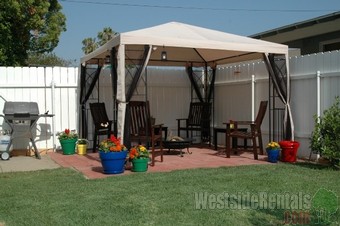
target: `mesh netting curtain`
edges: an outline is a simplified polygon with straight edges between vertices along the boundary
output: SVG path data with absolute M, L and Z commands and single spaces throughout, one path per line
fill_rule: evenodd
M 82 127 L 81 133 L 80 135 L 85 138 L 87 138 L 88 130 L 86 116 L 86 103 L 88 100 L 94 88 L 96 83 L 98 80 L 101 70 L 102 67 L 100 65 L 95 69 L 90 71 L 86 66 L 82 65 L 81 64 L 80 84 L 80 88 L 79 103 L 81 107 L 81 123 Z
M 207 65 L 206 64 L 202 72 L 203 73 L 195 73 L 192 66 L 187 67 L 187 73 L 192 85 L 198 99 L 201 103 L 210 103 L 212 100 L 215 80 L 216 70 L 216 68 L 211 68 L 210 73 Z M 209 120 L 203 125 L 201 137 L 203 138 L 203 137 L 207 139 L 206 141 L 210 141 L 210 128 L 211 112 L 213 112 L 213 108 L 212 110 L 205 109 L 204 112 L 209 112 Z
M 138 65 L 134 65 L 138 68 L 137 69 L 134 74 L 131 83 L 128 87 L 127 85 L 126 99 L 126 103 L 128 103 L 131 99 L 137 87 L 139 81 L 141 77 L 142 73 L 145 69 L 145 68 L 148 63 L 150 56 L 152 48 L 150 45 L 146 45 L 145 44 L 144 49 L 142 56 L 139 61 Z M 124 145 L 125 143 L 129 149 L 130 147 L 131 142 L 130 137 L 130 109 L 128 104 L 127 104 L 125 113 L 124 134 Z
M 211 68 L 212 70 L 211 76 L 207 76 L 209 75 L 207 66 L 204 67 L 204 70 L 203 77 L 196 73 L 194 73 L 193 68 L 192 66 L 188 66 L 187 69 L 187 73 L 190 80 L 191 84 L 193 87 L 196 95 L 200 102 L 205 102 L 209 103 L 212 99 L 214 87 L 216 71 L 216 68 Z
M 264 59 L 270 76 L 273 82 L 274 88 L 278 94 L 281 100 L 285 106 L 285 110 L 283 126 L 284 130 L 284 139 L 289 140 L 294 140 L 294 127 L 291 110 L 290 103 L 290 83 L 288 67 L 287 62 L 287 56 L 282 57 L 282 55 L 270 54 L 264 54 Z

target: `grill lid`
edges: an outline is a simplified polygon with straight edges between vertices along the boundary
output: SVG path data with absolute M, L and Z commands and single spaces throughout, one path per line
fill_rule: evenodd
M 3 110 L 3 113 L 6 115 L 15 115 L 13 114 L 20 115 L 39 115 L 39 111 L 38 104 L 35 102 L 5 102 Z

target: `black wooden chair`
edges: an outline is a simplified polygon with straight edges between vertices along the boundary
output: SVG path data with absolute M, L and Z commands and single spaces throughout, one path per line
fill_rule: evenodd
M 150 110 L 148 101 L 129 101 L 130 121 L 130 138 L 131 142 L 137 142 L 140 144 L 144 143 L 148 149 L 151 144 L 151 165 L 154 166 L 155 164 L 155 158 L 160 155 L 161 159 L 161 162 L 163 162 L 163 153 L 162 124 L 156 125 L 152 125 L 151 121 Z M 158 146 L 160 150 L 156 152 L 155 147 Z
M 97 137 L 100 135 L 105 135 L 109 138 L 112 133 L 112 120 L 109 120 L 104 103 L 90 103 L 90 109 L 94 124 L 93 146 L 93 152 L 96 152 L 96 149 L 98 145 L 97 141 L 98 143 Z
M 176 119 L 177 120 L 178 128 L 178 136 L 180 136 L 180 131 L 186 131 L 186 137 L 189 138 L 189 131 L 199 131 L 200 133 L 201 143 L 206 142 L 211 142 L 210 119 L 211 121 L 211 103 L 199 102 L 191 102 L 190 105 L 188 118 Z M 192 132 L 191 135 L 192 137 Z
M 230 158 L 231 146 L 231 142 L 232 138 L 235 138 L 248 139 L 252 140 L 252 150 L 254 154 L 254 159 L 258 159 L 258 149 L 260 150 L 260 154 L 263 154 L 263 145 L 262 140 L 261 125 L 265 115 L 267 107 L 268 101 L 261 101 L 257 116 L 255 120 L 256 121 L 233 121 L 232 123 L 234 127 L 233 130 L 230 128 L 230 124 L 229 123 L 227 124 L 226 133 L 226 154 L 227 158 Z M 244 131 L 238 130 L 238 125 L 244 126 L 248 126 L 248 129 L 250 126 L 250 130 Z M 257 145 L 257 139 L 258 140 L 258 144 L 260 145 Z

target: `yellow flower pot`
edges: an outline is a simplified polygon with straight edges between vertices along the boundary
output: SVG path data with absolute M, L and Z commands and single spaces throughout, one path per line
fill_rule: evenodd
M 78 155 L 83 155 L 87 154 L 87 144 L 78 144 L 77 147 Z

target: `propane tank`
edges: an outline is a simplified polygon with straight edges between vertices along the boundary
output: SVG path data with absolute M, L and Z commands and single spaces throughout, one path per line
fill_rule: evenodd
M 9 144 L 11 137 L 7 131 L 0 131 L 0 152 L 6 152 L 8 144 Z M 11 146 L 9 150 L 10 151 L 14 148 Z

